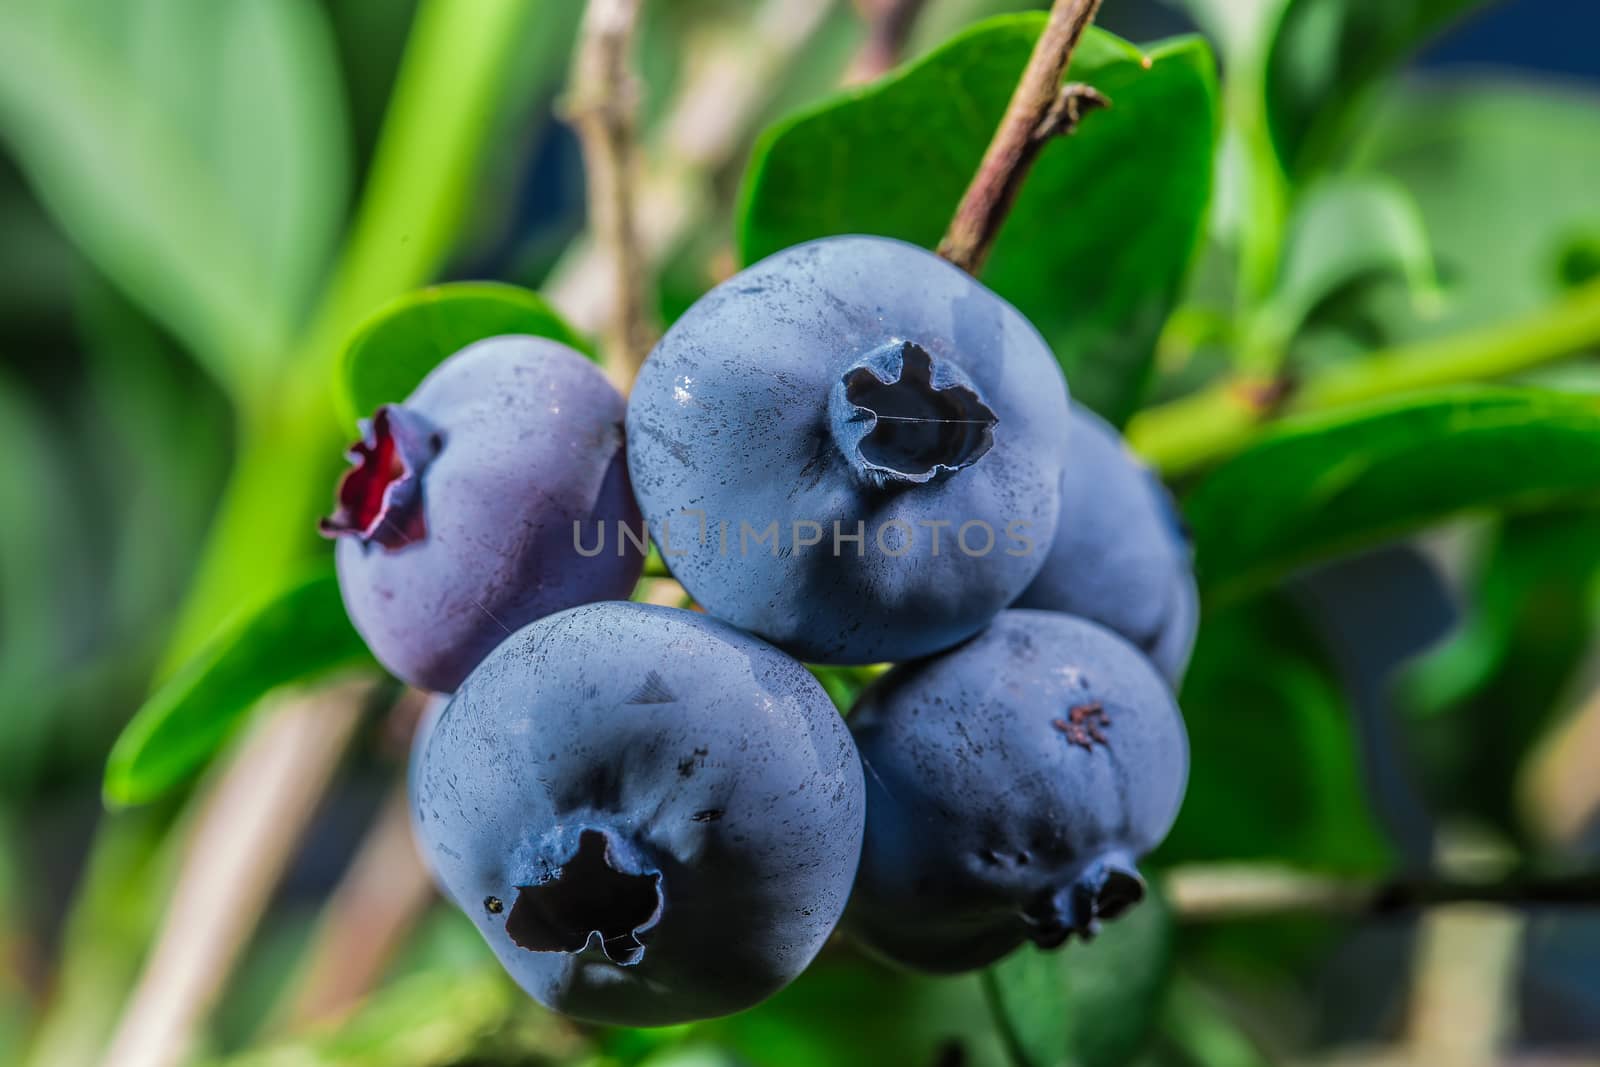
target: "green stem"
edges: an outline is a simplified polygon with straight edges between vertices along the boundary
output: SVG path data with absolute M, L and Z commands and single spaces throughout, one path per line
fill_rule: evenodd
M 1228 81 L 1227 101 L 1233 120 L 1231 125 L 1243 163 L 1243 191 L 1239 238 L 1239 268 L 1236 312 L 1245 320 L 1251 310 L 1262 305 L 1277 283 L 1287 216 L 1290 208 L 1290 189 L 1271 140 L 1265 104 L 1265 41 L 1256 41 L 1239 49 L 1246 74 Z M 1244 354 L 1253 359 L 1270 359 L 1271 355 L 1253 351 Z
M 1571 356 L 1600 343 L 1600 280 L 1579 288 L 1551 307 L 1530 316 L 1444 338 L 1423 341 L 1380 351 L 1365 359 L 1313 376 L 1279 398 L 1280 383 L 1261 379 L 1235 379 L 1140 413 L 1129 424 L 1128 435 L 1135 449 L 1168 475 L 1179 475 L 1214 462 L 1248 444 L 1280 415 L 1325 411 L 1416 390 L 1506 377 Z
M 1008 1061 L 1018 1067 L 1024 1067 L 1034 1062 L 1015 1027 L 1012 1013 L 1006 1009 L 1000 993 L 996 969 L 990 966 L 984 969 L 979 976 L 985 1002 L 989 1010 L 989 1016 L 1005 1050 Z

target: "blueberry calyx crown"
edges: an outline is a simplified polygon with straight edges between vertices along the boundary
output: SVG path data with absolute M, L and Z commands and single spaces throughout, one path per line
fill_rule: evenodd
M 518 947 L 531 951 L 577 953 L 597 947 L 612 964 L 631 966 L 641 962 L 647 949 L 641 936 L 659 921 L 664 905 L 659 872 L 646 870 L 619 841 L 599 829 L 583 829 L 579 835 L 577 850 L 556 870 L 541 881 L 517 887 L 517 896 L 504 925 L 506 933 Z
M 1100 857 L 1090 862 L 1075 879 L 1062 888 L 1045 894 L 1021 913 L 1028 930 L 1027 937 L 1042 949 L 1057 948 L 1075 934 L 1085 941 L 1092 940 L 1100 931 L 1100 920 L 1113 920 L 1143 899 L 1146 893 L 1145 881 L 1131 862 L 1119 854 Z
M 362 436 L 346 453 L 353 466 L 344 474 L 338 486 L 336 511 L 318 524 L 324 537 L 355 536 L 366 546 L 374 543 L 393 551 L 422 540 L 426 533 L 421 484 L 423 473 L 443 447 L 443 435 L 423 417 L 399 405 L 380 406 L 371 419 L 360 422 Z
M 829 423 L 834 440 L 859 477 L 875 489 L 936 483 L 977 462 L 993 446 L 993 429 L 999 420 L 976 386 L 958 366 L 947 360 L 936 360 L 920 344 L 899 339 L 872 350 L 844 371 L 829 397 Z

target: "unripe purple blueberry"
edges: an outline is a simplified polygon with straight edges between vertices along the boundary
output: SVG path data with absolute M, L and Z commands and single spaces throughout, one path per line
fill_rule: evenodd
M 628 482 L 624 449 L 624 400 L 594 365 L 579 353 L 550 339 L 504 335 L 472 344 L 440 364 L 403 403 L 381 406 L 349 453 L 354 464 L 339 486 L 337 511 L 321 528 L 338 541 L 336 556 L 341 590 L 349 616 L 378 660 L 400 679 L 424 689 L 451 692 L 498 642 L 529 621 L 581 603 L 628 596 L 642 569 L 643 553 L 621 533 L 621 523 L 639 532 L 642 524 Z

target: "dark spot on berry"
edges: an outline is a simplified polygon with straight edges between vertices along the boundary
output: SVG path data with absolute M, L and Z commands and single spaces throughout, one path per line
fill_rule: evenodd
M 484 899 L 483 903 L 487 912 L 491 914 L 500 914 L 503 910 L 504 905 L 500 898 L 493 896 L 489 896 Z

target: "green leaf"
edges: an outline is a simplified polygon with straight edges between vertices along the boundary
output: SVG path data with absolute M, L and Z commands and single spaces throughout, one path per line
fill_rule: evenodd
M 1256 342 L 1277 351 L 1286 346 L 1321 303 L 1347 287 L 1372 276 L 1385 274 L 1400 278 L 1418 311 L 1431 314 L 1441 300 L 1431 249 L 1419 209 L 1404 188 L 1394 182 L 1374 176 L 1343 176 L 1319 181 L 1304 194 L 1293 220 L 1276 287 L 1255 322 Z
M 1018 1067 L 1120 1067 L 1132 1061 L 1149 1037 L 1163 1001 L 1172 967 L 1172 918 L 1164 901 L 1155 893 L 1125 916 L 1106 924 L 1094 941 L 1045 952 L 1026 945 L 983 974 L 992 1009 Z
M 1290 0 L 1268 47 L 1266 78 L 1268 122 L 1278 154 L 1289 174 L 1302 177 L 1327 164 L 1346 145 L 1352 122 L 1359 115 L 1376 83 L 1416 50 L 1428 37 L 1485 0 Z
M 1187 499 L 1185 510 L 1195 537 L 1198 575 L 1208 598 L 1228 597 L 1258 585 L 1293 566 L 1383 540 L 1469 510 L 1523 509 L 1593 496 L 1600 485 L 1600 398 L 1527 389 L 1459 388 L 1415 396 L 1376 407 L 1287 421 L 1251 448 L 1214 470 Z
M 1162 863 L 1270 860 L 1341 873 L 1368 873 L 1386 869 L 1390 853 L 1363 791 L 1364 777 L 1348 705 L 1316 635 L 1286 599 L 1273 594 L 1207 611 L 1180 697 L 1191 741 L 1190 778 L 1178 821 L 1157 854 Z
M 1055 349 L 1077 398 L 1118 423 L 1131 413 L 1145 390 L 1157 338 L 1185 273 L 1209 197 L 1218 95 L 1210 52 L 1199 38 L 1180 38 L 1141 50 L 1109 34 L 1093 29 L 1085 36 L 1067 76 L 1102 89 L 1114 104 L 1087 117 L 1075 134 L 1046 147 L 1021 191 L 982 278 L 1029 317 Z M 994 132 L 1045 19 L 1037 13 L 993 18 L 959 35 L 925 58 L 867 88 L 844 93 L 767 130 L 755 150 L 744 188 L 739 243 L 745 263 L 806 240 L 831 234 L 870 233 L 896 237 L 931 248 L 936 245 Z
M 329 569 L 319 568 L 317 573 L 282 592 L 233 625 L 202 654 L 166 682 L 140 708 L 115 745 L 109 759 L 103 789 L 107 804 L 122 806 L 147 803 L 188 779 L 220 749 L 263 696 L 282 686 L 309 681 L 338 670 L 371 664 L 366 648 L 347 620 L 335 578 Z
M 1398 287 L 1387 287 L 1362 304 L 1360 314 L 1381 324 L 1388 342 L 1437 337 L 1540 312 L 1592 277 L 1584 265 L 1592 259 L 1600 226 L 1600 202 L 1594 197 L 1592 176 L 1600 171 L 1600 94 L 1576 89 L 1476 78 L 1422 82 L 1386 96 L 1352 164 L 1389 178 L 1405 188 L 1420 211 L 1445 285 L 1444 302 L 1430 314 L 1420 314 Z
M 358 331 L 346 350 L 342 366 L 343 399 L 347 415 L 367 415 L 383 404 L 403 400 L 435 366 L 462 348 L 484 338 L 508 334 L 525 334 L 550 338 L 588 353 L 591 347 L 536 293 L 507 284 L 484 282 L 458 282 L 433 286 L 402 296 L 380 311 Z
M 220 381 L 243 393 L 286 356 L 292 331 L 325 264 L 339 222 L 345 175 L 343 112 L 333 48 L 323 13 L 311 0 L 265 0 L 217 5 L 203 0 L 163 0 L 135 5 L 89 0 L 53 5 L 18 0 L 0 8 L 0 136 L 10 145 L 41 201 L 97 268 L 184 341 Z

